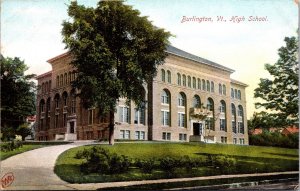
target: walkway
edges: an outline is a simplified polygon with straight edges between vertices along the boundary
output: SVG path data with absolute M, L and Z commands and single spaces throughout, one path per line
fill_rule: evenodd
M 158 183 L 175 182 L 180 182 L 198 180 L 204 180 L 219 179 L 230 178 L 245 177 L 264 176 L 282 174 L 298 174 L 298 171 L 273 173 L 249 174 L 229 175 L 225 175 L 201 177 L 170 179 L 151 180 L 122 182 L 100 183 L 78 184 L 71 184 L 61 180 L 54 172 L 54 168 L 55 162 L 58 156 L 63 152 L 71 148 L 77 147 L 82 145 L 91 144 L 91 142 L 77 142 L 70 144 L 62 145 L 45 147 L 37 149 L 13 156 L 1 162 L 1 177 L 7 173 L 12 172 L 14 176 L 14 182 L 8 187 L 4 189 L 9 190 L 94 190 L 98 188 L 120 187 L 124 186 L 148 184 Z

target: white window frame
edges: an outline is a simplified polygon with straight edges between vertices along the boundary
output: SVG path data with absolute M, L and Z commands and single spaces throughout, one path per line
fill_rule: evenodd
M 130 108 L 127 106 L 120 105 L 119 108 L 119 122 L 124 123 L 130 123 Z
M 161 110 L 161 125 L 164 126 L 170 126 L 170 111 L 168 110 Z
M 185 113 L 183 112 L 178 112 L 178 127 L 183 127 L 184 128 L 186 123 L 185 120 Z

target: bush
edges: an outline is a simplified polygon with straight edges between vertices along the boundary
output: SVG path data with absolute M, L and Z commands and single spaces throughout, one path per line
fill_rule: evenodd
M 203 166 L 203 162 L 199 159 L 195 159 L 188 157 L 190 156 L 185 155 L 179 159 L 177 163 L 178 165 L 179 166 L 185 168 L 186 170 L 190 170 L 194 168 L 200 168 L 198 167 Z
M 178 166 L 177 162 L 178 161 L 174 159 L 169 157 L 164 158 L 159 160 L 160 161 L 159 168 L 162 169 L 162 170 L 167 172 L 170 173 L 174 172 L 175 168 Z
M 151 173 L 154 169 L 156 167 L 155 164 L 155 160 L 152 158 L 151 158 L 147 160 L 137 160 L 135 163 L 135 165 L 139 168 L 145 173 Z
M 20 141 L 9 141 L 11 142 L 2 143 L 1 146 L 1 151 L 3 152 L 7 152 L 12 151 L 23 146 L 22 142 Z

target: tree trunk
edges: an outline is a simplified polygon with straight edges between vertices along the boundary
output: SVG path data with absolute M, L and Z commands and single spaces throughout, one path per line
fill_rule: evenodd
M 114 145 L 114 111 L 115 110 L 111 109 L 109 115 L 110 120 L 109 121 L 109 145 Z

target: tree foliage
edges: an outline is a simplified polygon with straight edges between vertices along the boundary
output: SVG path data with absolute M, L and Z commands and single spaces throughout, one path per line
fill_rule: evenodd
M 281 47 L 278 51 L 279 59 L 274 65 L 266 64 L 265 69 L 269 72 L 273 79 L 262 78 L 260 81 L 258 88 L 255 89 L 254 98 L 260 98 L 264 101 L 255 103 L 257 109 L 262 107 L 269 111 L 285 122 L 288 123 L 298 120 L 298 103 L 299 99 L 298 94 L 298 74 L 299 70 L 297 57 L 298 53 L 297 39 L 294 37 L 285 37 L 285 46 Z
M 112 143 L 113 127 L 113 116 L 117 101 L 121 97 L 125 97 L 129 100 L 133 100 L 138 106 L 142 106 L 145 99 L 145 84 L 155 76 L 157 71 L 157 66 L 162 63 L 167 55 L 165 51 L 168 41 L 169 33 L 152 25 L 153 24 L 144 17 L 140 16 L 140 12 L 125 4 L 121 1 L 100 1 L 96 8 L 89 8 L 78 4 L 76 1 L 70 3 L 68 11 L 71 21 L 64 21 L 62 33 L 64 42 L 74 58 L 71 64 L 77 68 L 78 72 L 78 76 L 73 85 L 79 90 L 79 95 L 83 102 L 84 108 L 98 107 L 101 114 L 110 113 L 110 143 Z
M 25 72 L 28 68 L 25 63 L 18 58 L 17 57 L 13 58 L 6 57 L 5 59 L 2 55 L 0 59 L 1 65 L 1 126 L 3 134 L 3 138 L 12 138 L 14 135 L 16 130 L 19 126 L 25 122 L 27 116 L 35 115 L 36 106 L 35 108 L 35 92 L 34 94 L 36 88 L 35 84 L 32 80 L 35 76 L 34 74 L 26 75 L 25 76 Z

